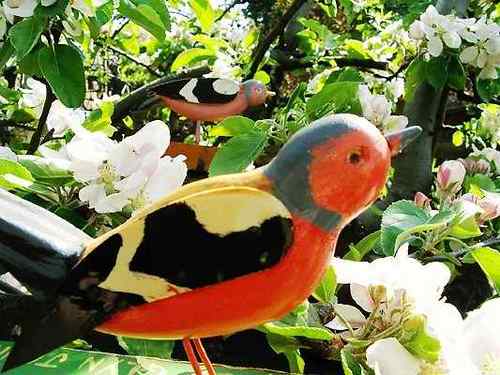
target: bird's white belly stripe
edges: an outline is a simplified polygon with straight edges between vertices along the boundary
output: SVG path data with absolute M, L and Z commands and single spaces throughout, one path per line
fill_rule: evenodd
M 212 85 L 215 91 L 216 92 L 220 94 L 227 95 L 233 95 L 239 92 L 240 88 L 239 84 L 237 82 L 227 79 L 219 79 L 214 81 Z
M 185 98 L 188 102 L 196 103 L 200 103 L 199 102 L 198 98 L 194 95 L 193 91 L 197 85 L 197 79 L 192 79 L 180 90 L 179 94 Z
M 130 271 L 130 263 L 143 239 L 145 223 L 144 218 L 133 224 L 126 227 L 120 234 L 123 240 L 123 244 L 119 251 L 117 258 L 116 263 L 108 277 L 98 286 L 113 291 L 137 294 L 142 296 L 148 302 L 155 300 L 172 296 L 178 293 L 188 291 L 189 289 L 176 286 L 171 284 L 159 277 L 138 272 L 134 272 Z M 166 251 L 163 249 L 158 249 L 158 251 Z

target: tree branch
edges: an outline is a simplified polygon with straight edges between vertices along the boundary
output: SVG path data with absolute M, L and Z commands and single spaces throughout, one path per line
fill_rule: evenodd
M 295 0 L 267 35 L 266 37 L 259 42 L 255 49 L 253 53 L 254 58 L 251 66 L 248 73 L 244 79 L 251 79 L 257 71 L 259 66 L 263 59 L 267 51 L 278 36 L 282 34 L 285 28 L 290 21 L 298 10 L 308 1 L 306 0 Z
M 38 148 L 46 125 L 46 121 L 48 117 L 50 109 L 52 105 L 56 98 L 50 86 L 47 82 L 44 82 L 46 89 L 46 96 L 41 114 L 38 123 L 37 128 L 34 133 L 31 139 L 29 147 L 27 151 L 28 154 L 34 154 Z
M 218 22 L 228 14 L 235 6 L 243 3 L 245 1 L 243 0 L 234 0 L 221 14 L 220 16 L 216 18 L 214 22 Z
M 151 67 L 139 61 L 125 52 L 115 47 L 111 46 L 107 46 L 105 47 L 120 55 L 126 58 L 136 64 L 143 67 L 144 68 L 153 75 L 157 77 L 161 77 L 163 75 L 162 74 L 158 72 Z

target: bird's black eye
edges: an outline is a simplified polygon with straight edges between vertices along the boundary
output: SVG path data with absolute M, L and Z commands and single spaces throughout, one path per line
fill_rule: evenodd
M 350 152 L 348 158 L 349 163 L 354 164 L 358 164 L 361 160 L 361 156 L 360 152 L 356 151 L 352 151 L 354 152 Z

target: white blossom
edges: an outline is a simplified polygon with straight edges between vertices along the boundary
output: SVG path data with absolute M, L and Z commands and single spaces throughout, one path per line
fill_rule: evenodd
M 0 159 L 6 159 L 14 161 L 17 161 L 17 156 L 9 147 L 5 146 L 0 146 Z
M 41 114 L 46 96 L 46 88 L 44 84 L 34 79 L 30 78 L 26 82 L 27 89 L 20 89 L 23 94 L 20 101 L 20 106 L 32 108 L 38 118 Z
M 34 10 L 38 4 L 36 0 L 5 0 L 3 3 L 3 12 L 6 18 L 10 23 L 14 23 L 14 17 L 16 16 L 24 18 L 29 17 L 33 15 Z
M 366 85 L 360 85 L 358 91 L 359 100 L 363 111 L 363 116 L 386 133 L 393 132 L 405 128 L 408 124 L 408 119 L 406 116 L 398 115 L 391 115 L 391 104 L 384 95 L 372 95 Z
M 68 108 L 62 104 L 59 100 L 54 101 L 50 109 L 47 119 L 47 126 L 49 130 L 54 130 L 54 136 L 61 136 L 65 131 L 73 126 L 78 126 L 82 124 L 85 119 L 85 111 L 78 109 L 74 109 Z
M 431 56 L 436 57 L 442 54 L 445 45 L 455 50 L 461 46 L 462 41 L 459 33 L 463 27 L 461 23 L 451 16 L 440 15 L 434 6 L 430 5 L 422 15 L 419 20 L 415 21 L 410 27 L 410 35 L 415 39 L 419 40 L 426 39 L 428 50 Z
M 127 206 L 134 210 L 139 209 L 163 197 L 181 186 L 187 174 L 187 167 L 184 161 L 184 155 L 174 158 L 163 156 L 170 142 L 170 135 L 168 127 L 162 121 L 153 121 L 144 126 L 140 131 L 118 143 L 110 140 L 103 133 L 92 133 L 78 126 L 71 125 L 71 129 L 75 132 L 75 137 L 56 155 L 70 160 L 70 169 L 73 173 L 76 180 L 86 184 L 80 191 L 79 196 L 82 201 L 86 202 L 99 213 L 105 213 L 121 211 Z M 50 155 L 46 149 L 40 152 Z

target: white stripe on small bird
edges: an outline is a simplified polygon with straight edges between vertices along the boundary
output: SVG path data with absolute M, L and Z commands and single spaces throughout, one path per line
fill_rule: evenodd
M 216 92 L 220 94 L 227 95 L 233 95 L 238 93 L 240 89 L 240 85 L 236 82 L 232 80 L 226 79 L 219 79 L 214 81 L 212 85 L 215 91 Z
M 180 90 L 179 94 L 185 98 L 188 102 L 195 103 L 199 103 L 199 102 L 198 98 L 194 95 L 193 90 L 196 88 L 198 79 L 192 79 Z

